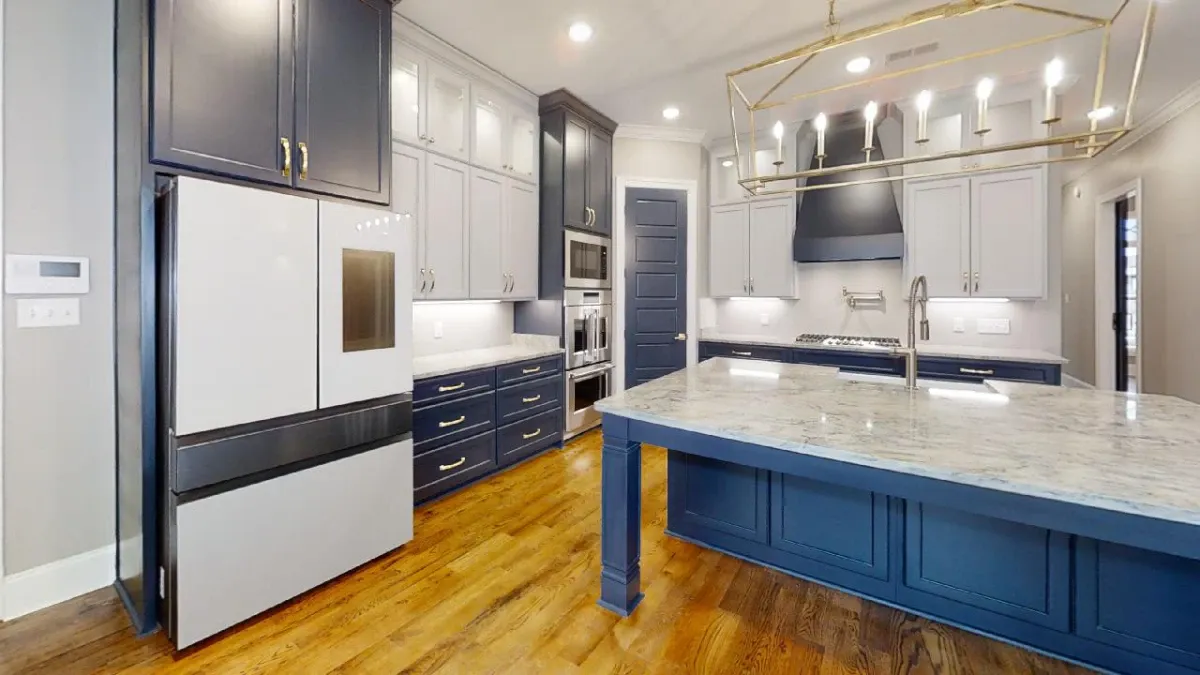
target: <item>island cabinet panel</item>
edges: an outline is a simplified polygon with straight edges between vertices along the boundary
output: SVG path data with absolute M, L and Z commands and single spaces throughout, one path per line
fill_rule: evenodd
M 710 358 L 721 357 L 760 360 L 772 361 L 781 363 L 788 362 L 788 349 L 781 347 L 772 347 L 756 345 L 742 345 L 729 343 L 707 342 L 701 344 L 701 358 L 706 360 Z
M 901 595 L 915 606 L 930 606 L 917 595 L 903 591 L 914 590 L 951 601 L 947 603 L 935 603 L 937 614 L 972 623 L 973 607 L 1056 630 L 1068 631 L 1070 618 L 1070 540 L 1068 534 L 937 506 L 910 501 L 905 503 L 904 535 L 903 539 L 904 571 Z
M 1200 604 L 1200 561 L 1104 542 L 1080 538 L 1076 547 L 1076 632 L 1083 637 L 1112 646 L 1158 658 L 1200 671 L 1200 621 L 1197 617 Z
M 986 379 L 1014 381 L 1057 385 L 1061 383 L 1061 366 L 1045 364 L 1004 362 L 996 361 L 974 361 L 959 359 L 920 357 L 918 361 L 919 375 L 923 377 L 981 382 Z
M 821 350 L 791 349 L 791 363 L 834 367 L 851 372 L 871 373 L 889 375 L 902 375 L 904 371 L 904 362 L 902 358 L 884 354 L 877 354 Z
M 672 452 L 669 459 L 668 472 L 668 516 L 670 529 L 677 530 L 722 532 L 739 538 L 761 543 L 768 542 L 768 503 L 769 475 L 767 471 L 698 456 Z
M 889 512 L 887 496 L 864 490 L 830 484 L 787 474 L 771 473 L 771 546 L 793 554 L 880 579 L 887 579 L 889 575 L 888 552 Z

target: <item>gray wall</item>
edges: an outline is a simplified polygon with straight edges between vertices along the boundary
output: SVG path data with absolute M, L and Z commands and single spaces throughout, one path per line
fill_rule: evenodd
M 18 330 L 15 325 L 15 298 L 4 297 L 4 425 L 3 432 L 5 573 L 9 575 L 111 544 L 114 536 L 114 421 L 112 252 L 113 244 L 113 6 L 111 0 L 7 0 L 4 21 L 4 241 L 6 253 L 46 253 L 91 257 L 91 292 L 82 298 L 80 327 Z
M 1087 382 L 1095 384 L 1095 199 L 1141 176 L 1143 184 L 1140 264 L 1142 311 L 1140 330 L 1142 335 L 1143 391 L 1173 395 L 1200 402 L 1200 360 L 1195 357 L 1196 336 L 1200 333 L 1200 313 L 1196 312 L 1195 290 L 1200 286 L 1200 189 L 1200 106 L 1196 106 L 1119 154 L 1103 155 L 1086 175 L 1063 188 L 1064 290 L 1071 300 L 1063 306 L 1064 355 L 1072 360 L 1065 372 Z

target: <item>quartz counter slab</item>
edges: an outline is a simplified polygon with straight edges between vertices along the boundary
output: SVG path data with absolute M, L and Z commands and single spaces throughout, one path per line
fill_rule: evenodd
M 413 363 L 413 376 L 416 380 L 483 368 L 492 367 L 550 356 L 564 354 L 562 348 L 523 344 L 513 344 L 498 347 L 470 350 L 416 358 Z
M 1063 357 L 1042 350 L 1028 349 L 970 346 L 936 345 L 919 343 L 917 349 L 919 356 L 938 357 L 1062 365 L 1069 361 Z M 765 346 L 875 354 L 887 353 L 891 350 L 848 346 L 797 343 L 794 339 L 769 336 L 739 335 L 706 333 L 701 336 L 701 341 L 743 345 Z
M 717 358 L 600 401 L 596 407 L 605 414 L 806 455 L 987 489 L 1200 526 L 1200 406 L 1177 398 L 989 381 L 992 393 L 927 390 L 910 393 L 897 386 L 839 379 L 837 369 Z

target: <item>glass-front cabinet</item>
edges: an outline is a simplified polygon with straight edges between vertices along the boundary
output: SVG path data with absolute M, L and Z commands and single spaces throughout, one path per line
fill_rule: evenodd
M 426 73 L 423 57 L 406 47 L 396 43 L 393 52 L 392 87 L 392 138 L 412 142 L 420 142 L 425 135 L 424 122 L 422 114 L 426 104 L 424 91 L 422 87 Z
M 392 134 L 394 139 L 418 145 L 457 159 L 465 160 L 469 157 L 470 121 L 470 83 L 467 77 L 400 42 L 393 44 L 392 91 Z
M 473 89 L 474 103 L 472 111 L 473 117 L 472 164 L 527 181 L 536 181 L 538 142 L 537 135 L 538 124 L 535 112 L 525 110 L 489 89 L 476 85 Z
M 428 61 L 428 121 L 427 128 L 429 149 L 454 158 L 466 160 L 468 156 L 469 122 L 468 101 L 471 87 L 467 78 L 434 61 Z
M 510 115 L 509 136 L 509 170 L 519 177 L 523 177 L 529 180 L 535 180 L 538 174 L 538 158 L 539 154 L 538 133 L 539 123 L 535 113 L 514 107 Z

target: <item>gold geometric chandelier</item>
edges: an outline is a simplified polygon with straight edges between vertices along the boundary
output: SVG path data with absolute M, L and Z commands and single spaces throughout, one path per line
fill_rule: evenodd
M 1157 11 L 1156 0 L 1148 0 L 1122 121 L 1106 121 L 1114 110 L 1103 105 L 1113 25 L 1131 2 L 1123 0 L 1113 16 L 1098 17 L 1016 0 L 955 0 L 866 28 L 840 33 L 834 0 L 829 0 L 829 14 L 825 38 L 727 73 L 727 90 L 739 185 L 754 195 L 783 194 L 916 178 L 956 175 L 1094 158 L 1134 129 L 1134 112 Z M 824 147 L 828 119 L 823 113 L 811 120 L 816 136 L 815 168 L 782 174 L 782 122 L 774 126 L 780 149 L 774 173 L 759 174 L 758 161 L 743 162 L 738 125 L 739 102 L 749 116 L 749 158 L 757 157 L 755 113 L 846 90 L 882 82 L 954 64 L 960 64 L 1094 31 L 1103 31 L 1087 131 L 1056 132 L 1054 125 L 1060 122 L 1055 90 L 1062 81 L 1063 63 L 1055 59 L 1044 66 L 1044 113 L 1045 137 L 986 144 L 988 107 L 995 83 L 990 77 L 978 80 L 974 93 L 977 103 L 975 135 L 979 146 L 889 158 L 872 158 L 872 127 L 879 110 L 877 102 L 869 101 L 861 110 L 867 126 L 862 161 L 825 167 Z M 779 91 L 823 52 L 922 25 L 993 12 L 1023 12 L 1032 17 L 1050 18 L 1069 27 L 1061 30 L 851 82 L 784 96 Z M 993 156 L 1038 148 L 1058 148 L 1074 150 L 1056 155 L 1048 152 L 1027 160 L 990 163 L 983 161 L 959 169 L 891 173 L 899 168 L 946 160 Z M 767 74 L 767 69 L 794 63 L 789 71 L 753 100 L 739 84 L 739 79 Z M 931 91 L 913 92 L 918 147 L 925 148 Z M 868 179 L 840 180 L 839 175 L 868 169 L 889 169 L 888 174 Z M 822 178 L 816 185 L 807 179 Z M 746 166 L 750 175 L 742 175 Z

